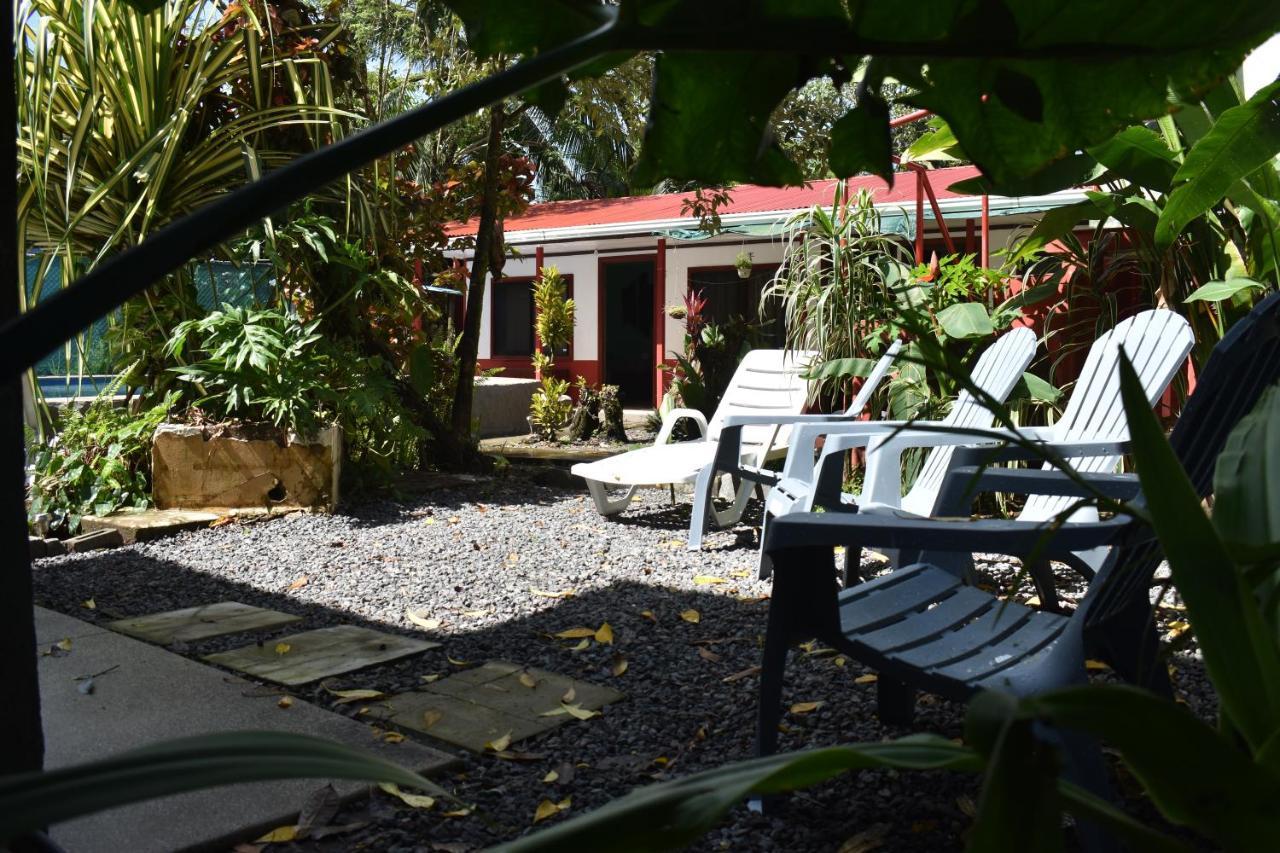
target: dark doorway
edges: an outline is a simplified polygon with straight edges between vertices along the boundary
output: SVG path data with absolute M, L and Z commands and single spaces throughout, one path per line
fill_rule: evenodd
M 603 367 L 604 383 L 618 385 L 624 406 L 633 407 L 653 406 L 654 374 L 653 352 L 655 263 L 651 259 L 602 262 L 601 271 L 603 314 Z

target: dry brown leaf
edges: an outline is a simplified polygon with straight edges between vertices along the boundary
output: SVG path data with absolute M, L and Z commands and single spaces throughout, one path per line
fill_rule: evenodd
M 275 653 L 278 655 L 285 655 L 291 651 L 292 647 L 289 643 L 279 642 L 274 648 Z
M 383 782 L 378 785 L 379 789 L 399 799 L 406 804 L 414 808 L 429 809 L 435 805 L 435 799 L 430 796 L 410 793 L 402 790 L 394 783 Z
M 755 665 L 726 677 L 721 680 L 725 683 L 731 683 L 742 679 L 748 677 L 761 673 L 761 666 Z
M 277 701 L 277 706 L 282 709 L 289 709 L 294 703 L 294 699 L 289 696 L 283 696 Z
M 576 627 L 553 634 L 554 637 L 562 639 L 573 639 L 594 637 L 597 630 L 586 627 Z
M 719 662 L 722 660 L 722 656 L 712 651 L 705 647 L 699 647 L 697 650 L 700 657 L 709 662 Z
M 338 701 L 333 704 L 340 705 L 358 701 L 378 699 L 386 695 L 381 691 L 370 689 L 334 690 L 325 687 L 324 689 L 332 695 L 339 697 Z
M 859 832 L 844 841 L 838 850 L 838 853 L 869 853 L 882 848 L 891 828 L 888 824 L 880 823 Z
M 429 709 L 423 712 L 423 724 L 428 730 L 443 718 L 443 713 L 436 709 Z
M 802 702 L 793 704 L 790 708 L 791 714 L 801 715 L 810 713 L 821 707 L 824 703 L 820 701 Z
M 878 682 L 878 675 L 871 673 L 857 676 L 854 680 L 854 684 L 868 684 Z
M 680 613 L 680 618 L 685 621 L 690 623 L 697 624 L 700 622 L 700 613 L 694 609 L 688 609 Z
M 309 577 L 306 575 L 302 575 L 291 583 L 289 584 L 288 589 L 291 590 L 298 590 L 309 584 Z
M 427 630 L 434 630 L 439 628 L 443 622 L 438 618 L 422 616 L 418 611 L 410 609 L 406 611 L 406 616 L 410 622 L 418 626 Z
M 297 839 L 298 835 L 298 827 L 295 825 L 287 825 L 279 827 L 254 840 L 259 843 L 282 843 L 291 842 Z
M 649 610 L 640 610 L 640 615 L 644 618 L 652 622 L 657 622 L 657 618 L 653 611 Z
M 971 818 L 976 818 L 977 814 L 977 810 L 976 805 L 972 797 L 962 794 L 956 798 L 956 805 L 962 813 Z
M 460 523 L 460 517 L 456 516 L 452 516 L 448 518 L 448 523 L 452 525 Z
M 209 527 L 219 527 L 230 523 L 234 520 L 233 516 L 227 515 L 219 517 L 210 523 Z
M 512 732 L 508 731 L 503 735 L 495 739 L 484 744 L 484 749 L 496 752 L 503 752 L 510 746 L 512 738 Z
M 593 635 L 596 642 L 603 644 L 613 644 L 614 636 L 611 626 L 605 621 Z
M 532 689 L 536 687 L 538 682 L 529 672 L 521 672 L 518 677 L 518 682 L 526 687 Z
M 611 665 L 611 671 L 614 676 L 621 676 L 627 671 L 629 664 L 625 658 L 621 657 L 615 657 Z

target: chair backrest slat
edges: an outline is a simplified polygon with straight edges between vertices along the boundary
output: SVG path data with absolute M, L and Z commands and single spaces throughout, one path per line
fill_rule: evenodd
M 1092 345 L 1065 410 L 1053 427 L 1052 441 L 1127 440 L 1128 430 L 1120 394 L 1118 365 L 1121 350 L 1130 358 L 1142 382 L 1149 403 L 1153 405 L 1165 391 L 1181 367 L 1194 342 L 1192 330 L 1184 318 L 1169 310 L 1155 309 L 1142 312 L 1119 323 Z M 1053 518 L 1070 506 L 1074 499 L 1039 495 L 1029 497 L 1018 518 L 1027 521 L 1043 521 Z M 1094 457 L 1069 460 L 1077 470 L 1088 473 L 1113 472 L 1121 460 L 1118 456 Z M 1090 520 L 1096 516 L 1086 512 L 1075 519 Z
M 993 399 L 1004 402 L 1036 354 L 1036 335 L 1028 328 L 1020 327 L 1004 333 L 980 355 L 971 373 L 972 383 Z M 931 450 L 922 465 L 920 472 L 902 503 L 902 509 L 926 516 L 931 513 L 954 452 L 954 447 L 944 446 Z M 995 415 L 967 389 L 962 389 L 942 423 L 950 426 L 979 429 L 992 427 Z
M 776 414 L 799 414 L 807 402 L 809 386 L 805 376 L 815 356 L 813 352 L 757 349 L 748 352 L 738 366 L 708 426 L 708 437 L 713 440 L 718 439 L 724 419 L 731 414 L 757 415 Z M 774 426 L 751 426 L 743 429 L 742 440 L 748 443 L 767 442 L 774 434 Z M 782 428 L 775 440 L 775 444 L 785 444 L 790 428 Z

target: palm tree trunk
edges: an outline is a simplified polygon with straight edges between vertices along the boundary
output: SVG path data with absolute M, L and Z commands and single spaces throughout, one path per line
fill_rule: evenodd
M 486 281 L 491 268 L 500 275 L 500 264 L 493 264 L 494 256 L 501 257 L 501 220 L 497 212 L 498 174 L 505 115 L 502 103 L 490 107 L 490 123 L 478 230 L 468 288 L 463 331 L 458 350 L 459 371 L 451 419 L 455 438 L 470 437 L 474 380 Z

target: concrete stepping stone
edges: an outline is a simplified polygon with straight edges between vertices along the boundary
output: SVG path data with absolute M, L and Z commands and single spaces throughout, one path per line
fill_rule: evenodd
M 286 636 L 260 646 L 256 644 L 229 651 L 208 655 L 204 659 L 255 677 L 291 686 L 300 685 L 391 661 L 439 647 L 439 643 L 379 632 L 357 626 L 343 625 Z
M 396 695 L 370 707 L 368 717 L 418 731 L 453 745 L 477 752 L 485 752 L 485 745 L 508 734 L 514 743 L 577 719 L 568 713 L 544 716 L 546 712 L 559 710 L 567 692 L 573 690 L 572 704 L 590 712 L 623 698 L 624 694 L 611 688 L 576 680 L 554 673 L 502 661 L 493 661 L 424 686 L 420 691 Z
M 151 541 L 186 531 L 208 527 L 220 517 L 216 513 L 173 509 L 125 509 L 102 516 L 84 516 L 81 521 L 81 529 L 86 532 L 102 530 L 114 530 L 119 533 L 124 544 Z
M 46 736 L 46 767 L 53 769 L 100 759 L 167 739 L 229 730 L 267 730 L 309 734 L 353 746 L 428 776 L 458 765 L 458 758 L 408 739 L 394 744 L 376 736 L 371 727 L 296 698 L 286 709 L 278 704 L 285 691 L 266 691 L 245 680 L 158 647 L 58 613 L 36 608 L 36 632 L 42 646 L 69 638 L 68 650 L 38 657 L 42 710 Z M 166 853 L 177 850 L 224 850 L 278 827 L 292 824 L 310 795 L 331 780 L 307 779 L 238 784 L 164 797 L 79 818 L 53 827 L 53 837 L 62 848 L 79 853 Z M 332 780 L 338 795 L 345 799 L 363 795 L 369 783 L 347 780 Z M 84 689 L 86 675 L 94 675 L 92 689 Z
M 107 627 L 124 634 L 161 645 L 169 645 L 175 642 L 192 642 L 246 631 L 264 631 L 300 621 L 302 617 L 230 601 L 165 612 L 111 622 Z

